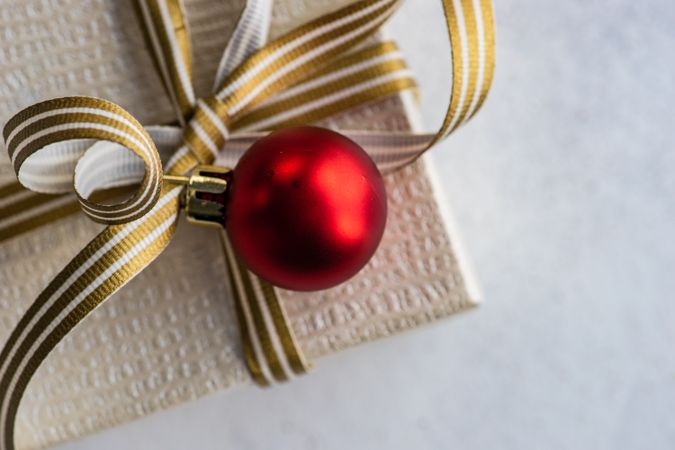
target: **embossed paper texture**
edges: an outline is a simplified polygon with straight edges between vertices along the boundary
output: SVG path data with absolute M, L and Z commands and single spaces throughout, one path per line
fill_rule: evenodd
M 234 385 L 251 384 L 242 356 L 236 317 L 228 289 L 219 238 L 214 230 L 181 223 L 173 243 L 151 266 L 85 320 L 57 348 L 32 380 L 19 413 L 16 434 L 19 448 L 40 448 L 100 430 Z M 341 286 L 317 293 L 282 292 L 281 297 L 300 345 L 310 359 L 420 325 L 475 305 L 477 300 L 468 293 L 463 268 L 452 247 L 452 239 L 421 161 L 386 177 L 390 208 L 386 233 L 376 256 L 360 274 Z M 130 0 L 6 0 L 0 3 L 0 122 L 4 123 L 13 112 L 34 102 L 56 96 L 82 94 L 108 98 L 124 106 L 145 124 L 170 122 L 174 116 L 144 43 Z M 0 345 L 7 337 L 21 315 L 49 280 L 101 228 L 79 214 L 0 245 Z M 195 57 L 195 78 L 198 94 L 207 92 L 226 41 L 244 3 L 240 0 L 186 0 Z M 408 130 L 411 126 L 401 98 L 393 97 L 326 120 L 323 125 L 344 129 Z M 271 36 L 345 4 L 350 0 L 276 0 Z M 4 151 L 0 164 L 0 183 L 14 178 Z

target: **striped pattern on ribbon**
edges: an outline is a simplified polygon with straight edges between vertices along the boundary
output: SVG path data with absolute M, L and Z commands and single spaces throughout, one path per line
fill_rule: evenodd
M 154 61 L 178 118 L 180 124 L 184 126 L 191 114 L 196 99 L 192 82 L 192 60 L 189 35 L 182 1 L 174 0 L 136 0 L 135 5 L 143 25 L 143 31 L 152 53 Z
M 243 11 L 237 26 L 237 30 L 229 40 L 218 67 L 214 81 L 213 91 L 217 90 L 224 82 L 226 77 L 249 56 L 264 46 L 268 37 L 272 8 L 272 1 L 268 0 L 248 0 Z
M 347 55 L 336 60 L 306 79 L 277 95 L 263 102 L 247 114 L 239 118 L 232 125 L 233 132 L 246 132 L 262 130 L 273 130 L 303 124 L 312 123 L 358 105 L 391 95 L 417 86 L 413 76 L 397 46 L 392 42 L 385 42 Z

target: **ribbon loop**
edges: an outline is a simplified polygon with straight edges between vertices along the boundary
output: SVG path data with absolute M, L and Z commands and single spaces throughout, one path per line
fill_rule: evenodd
M 241 15 L 237 25 L 236 30 L 232 35 L 222 56 L 215 77 L 213 89 L 216 90 L 224 81 L 227 76 L 249 56 L 262 47 L 267 40 L 271 18 L 273 0 L 247 0 L 244 10 Z
M 121 107 L 111 102 L 90 97 L 65 97 L 36 104 L 23 110 L 10 119 L 4 129 L 4 137 L 10 157 L 19 180 L 25 187 L 42 193 L 64 193 L 73 187 L 73 169 L 76 173 L 74 188 L 83 211 L 95 221 L 108 224 L 118 224 L 132 221 L 148 213 L 159 199 L 162 182 L 162 167 L 160 157 L 151 138 L 140 123 Z M 143 162 L 145 173 L 135 194 L 126 200 L 116 204 L 107 205 L 90 201 L 89 197 L 93 192 L 103 189 L 132 183 L 140 178 L 138 158 Z M 108 141 L 105 145 L 91 144 L 97 140 Z

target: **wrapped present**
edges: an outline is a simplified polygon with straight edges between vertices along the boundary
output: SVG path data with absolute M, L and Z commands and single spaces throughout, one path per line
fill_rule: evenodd
M 453 50 L 452 97 L 447 119 L 438 135 L 419 134 L 413 79 L 395 45 L 377 31 L 398 5 L 398 0 L 275 0 L 211 0 L 67 1 L 11 0 L 0 5 L 4 38 L 0 44 L 0 122 L 7 123 L 4 136 L 10 159 L 0 159 L 0 343 L 0 448 L 41 448 L 82 436 L 230 387 L 249 384 L 271 385 L 301 375 L 321 356 L 430 322 L 476 305 L 481 300 L 459 247 L 459 239 L 420 154 L 471 117 L 480 107 L 489 88 L 493 67 L 493 28 L 490 1 L 443 1 Z M 234 166 L 242 152 L 266 131 L 307 122 L 341 131 L 365 147 L 383 172 L 389 203 L 388 223 L 378 250 L 366 267 L 342 285 L 316 292 L 295 292 L 274 287 L 242 267 L 222 231 L 189 225 L 178 218 L 179 188 L 151 176 L 162 162 L 166 174 L 186 174 L 199 162 Z M 73 190 L 73 171 L 79 163 L 74 182 L 89 195 L 98 188 L 118 188 L 125 177 L 141 183 L 154 195 L 138 196 L 138 209 L 130 217 L 82 197 L 83 215 Z M 121 146 L 123 132 L 151 138 L 145 164 Z M 96 266 L 121 242 L 131 249 L 107 266 Z M 141 233 L 152 215 L 166 212 L 165 227 Z M 293 46 L 288 56 L 266 68 L 263 61 Z M 251 90 L 242 93 L 242 85 L 252 78 Z M 112 166 L 123 161 L 118 179 Z M 209 155 L 209 139 L 216 149 Z

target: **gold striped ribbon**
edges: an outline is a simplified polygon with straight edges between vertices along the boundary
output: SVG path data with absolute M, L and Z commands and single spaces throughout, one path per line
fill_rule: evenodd
M 180 124 L 184 126 L 192 112 L 196 100 L 192 83 L 192 68 L 190 42 L 185 14 L 182 1 L 148 0 L 136 0 L 134 4 L 144 26 L 143 31 L 152 53 L 154 61 L 178 118 Z
M 81 97 L 71 97 L 39 103 L 15 115 L 5 127 L 4 137 L 20 182 L 31 190 L 58 195 L 47 201 L 22 192 L 15 186 L 0 188 L 0 209 L 11 212 L 10 228 L 22 222 L 36 200 L 45 214 L 61 215 L 68 204 L 72 209 L 72 189 L 81 208 L 95 220 L 108 224 L 54 279 L 27 310 L 0 353 L 0 450 L 14 448 L 14 425 L 19 403 L 32 375 L 54 347 L 79 322 L 156 258 L 171 240 L 178 215 L 180 187 L 161 182 L 162 164 L 156 142 L 163 141 L 175 149 L 164 165 L 165 174 L 188 174 L 197 164 L 210 162 L 231 148 L 230 160 L 257 136 L 248 132 L 310 121 L 411 86 L 413 81 L 394 47 L 389 44 L 353 51 L 393 13 L 402 0 L 362 0 L 296 29 L 252 54 L 262 40 L 245 38 L 228 51 L 243 61 L 231 71 L 227 64 L 219 75 L 223 80 L 210 98 L 199 100 L 193 97 L 188 33 L 180 0 L 137 0 L 138 6 L 158 69 L 184 127 L 181 131 L 169 127 L 145 129 L 120 107 L 104 100 Z M 434 135 L 357 133 L 352 136 L 369 150 L 381 167 L 390 170 L 410 161 L 474 115 L 487 95 L 494 68 L 494 31 L 490 0 L 442 0 L 451 43 L 453 69 L 451 103 L 440 131 Z M 246 359 L 254 379 L 261 384 L 282 381 L 306 370 L 307 364 L 294 338 L 274 287 L 254 276 L 238 261 L 226 239 L 223 243 L 240 321 Z M 93 192 L 138 183 L 140 188 L 126 201 L 113 205 L 92 200 Z M 238 30 L 256 29 L 269 10 L 253 5 L 242 16 Z M 74 186 L 67 181 L 74 171 Z M 247 133 L 230 136 L 234 131 Z

